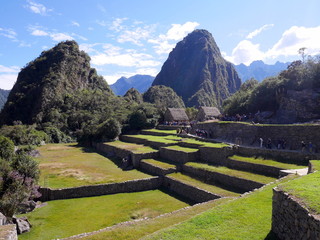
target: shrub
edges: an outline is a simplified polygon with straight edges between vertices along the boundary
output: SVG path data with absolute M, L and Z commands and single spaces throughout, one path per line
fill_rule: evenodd
M 12 158 L 14 154 L 14 144 L 9 138 L 2 136 L 0 136 L 0 158 L 4 159 L 8 161 L 10 161 Z
M 101 139 L 114 139 L 119 136 L 121 132 L 121 128 L 120 123 L 116 120 L 112 118 L 106 121 L 98 126 L 98 137 Z
M 129 121 L 128 122 L 131 129 L 138 130 L 142 129 L 146 127 L 147 127 L 147 118 L 144 112 L 139 111 L 135 111 L 137 112 L 133 112 L 129 117 Z

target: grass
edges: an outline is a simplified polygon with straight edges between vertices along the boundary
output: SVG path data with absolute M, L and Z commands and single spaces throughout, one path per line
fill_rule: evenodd
M 173 144 L 178 143 L 176 142 L 182 139 L 180 137 L 172 136 L 171 137 L 167 136 L 161 136 L 147 135 L 143 135 L 139 134 L 141 135 L 128 135 L 128 136 L 137 138 L 141 139 L 145 139 L 152 142 L 157 142 L 169 144 Z
M 240 195 L 237 193 L 226 190 L 217 186 L 211 185 L 212 184 L 207 184 L 201 181 L 183 174 L 179 173 L 173 173 L 166 176 L 172 177 L 183 182 L 199 188 L 205 190 L 206 190 L 215 194 L 226 197 L 236 197 Z
M 284 191 L 298 198 L 311 212 L 316 214 L 320 214 L 320 200 L 319 202 L 320 196 L 319 186 L 320 180 L 320 173 L 318 170 L 317 172 L 303 176 L 297 179 L 291 181 L 279 186 L 279 189 Z
M 130 143 L 119 141 L 113 141 L 115 142 L 110 142 L 104 143 L 104 144 L 112 146 L 123 149 L 128 150 L 132 152 L 137 154 L 142 153 L 158 152 L 156 151 L 159 151 L 148 146 L 146 146 L 139 144 Z
M 190 240 L 199 239 L 203 240 L 208 239 L 229 239 L 227 240 L 240 239 L 252 240 L 261 239 L 274 239 L 271 233 L 272 201 L 272 189 L 279 183 L 275 183 L 260 189 L 259 190 L 245 196 L 225 203 L 215 207 L 193 218 L 182 223 L 160 231 L 143 239 L 156 240 L 160 239 L 165 240 Z M 290 176 L 281 180 L 283 182 L 295 176 Z
M 130 180 L 150 177 L 151 176 L 135 170 L 127 171 L 123 171 L 111 160 L 97 153 L 92 149 L 79 147 L 75 144 L 48 144 L 37 149 L 40 151 L 41 156 L 35 159 L 39 162 L 40 171 L 41 173 L 39 183 L 45 187 L 58 188 L 75 187 L 79 186 L 106 183 L 120 182 Z
M 175 130 L 167 130 L 151 129 L 147 129 L 142 131 L 145 131 L 143 132 L 156 133 L 162 133 L 170 135 L 176 135 L 177 131 Z
M 223 143 L 216 143 L 201 141 L 195 139 L 189 138 L 185 139 L 184 138 L 183 142 L 195 144 L 198 144 L 200 146 L 211 147 L 216 148 L 220 148 L 227 147 L 230 145 Z
M 223 198 L 197 205 L 176 211 L 168 215 L 164 215 L 159 217 L 135 223 L 131 225 L 123 225 L 119 227 L 100 232 L 99 233 L 82 238 L 80 239 L 93 240 L 115 240 L 113 239 L 122 240 L 134 240 L 139 239 L 150 234 L 159 230 L 176 224 L 191 218 L 195 215 L 203 212 L 214 207 L 224 203 L 230 200 L 229 198 Z
M 213 166 L 201 163 L 190 162 L 185 164 L 188 166 L 189 166 L 214 172 L 216 172 L 228 175 L 254 181 L 265 184 L 268 183 L 272 182 L 277 179 L 275 178 L 266 176 L 238 170 L 230 169 L 226 167 L 221 166 L 217 167 L 218 166 Z
M 314 170 L 315 170 L 319 171 L 320 169 L 320 160 L 312 160 L 310 161 L 313 166 Z
M 158 167 L 165 169 L 175 168 L 176 167 L 175 165 L 164 162 L 158 160 L 152 159 L 143 159 L 142 161 L 146 162 Z
M 247 122 L 231 121 L 219 121 L 216 123 L 223 124 L 240 124 L 256 126 L 288 126 L 292 127 L 299 126 L 317 126 L 318 124 L 307 123 L 297 124 L 259 124 L 261 123 L 252 124 L 251 122 Z M 213 122 L 211 122 L 204 122 L 200 124 L 209 124 Z
M 248 157 L 244 157 L 235 155 L 230 157 L 229 158 L 229 159 L 234 160 L 251 163 L 261 164 L 264 165 L 276 167 L 283 169 L 299 169 L 303 167 L 300 165 L 295 164 L 291 164 L 279 162 L 272 160 L 260 158 Z
M 19 240 L 25 240 L 30 239 L 35 240 L 39 239 L 43 240 L 57 238 L 62 238 L 81 233 L 93 231 L 122 222 L 134 219 L 146 217 L 154 217 L 164 213 L 169 212 L 188 206 L 187 204 L 176 199 L 158 190 L 151 191 L 117 194 L 105 196 L 85 198 L 65 200 L 51 201 L 45 206 L 22 216 L 27 216 L 33 227 L 31 232 L 19 236 Z
M 176 145 L 172 146 L 169 146 L 164 148 L 169 149 L 180 151 L 190 153 L 199 151 L 197 150 L 199 149 L 191 148 L 183 147 Z

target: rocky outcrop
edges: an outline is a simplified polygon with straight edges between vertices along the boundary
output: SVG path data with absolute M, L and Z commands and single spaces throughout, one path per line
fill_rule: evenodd
M 320 119 L 320 108 L 319 110 L 320 102 L 320 89 L 304 89 L 299 91 L 293 90 L 282 90 L 280 94 L 278 94 L 279 109 L 277 110 L 276 115 L 277 122 L 282 123 L 286 123 L 303 122 L 310 121 L 316 119 Z
M 223 100 L 239 89 L 241 81 L 232 64 L 223 59 L 219 49 L 212 36 L 207 30 L 195 30 L 178 43 L 169 55 L 160 72 L 156 77 L 152 85 L 164 85 L 172 88 L 183 100 L 186 106 L 221 106 Z

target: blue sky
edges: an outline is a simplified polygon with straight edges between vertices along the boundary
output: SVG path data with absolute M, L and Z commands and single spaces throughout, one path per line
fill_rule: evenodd
M 163 0 L 159 1 L 145 0 L 0 0 L 0 89 L 11 89 L 21 68 L 40 55 L 42 51 L 50 48 L 64 40 L 73 39 L 77 41 L 81 49 L 87 52 L 91 58 L 91 63 L 106 80 L 110 84 L 122 76 L 129 77 L 136 74 L 147 74 L 156 76 L 172 48 L 190 32 L 196 29 L 205 29 L 212 33 L 223 55 L 227 60 L 237 64 L 241 63 L 248 64 L 255 60 L 262 60 L 269 64 L 279 61 L 290 61 L 299 59 L 298 49 L 305 46 L 308 55 L 320 54 L 320 0 L 267 0 L 263 1 L 255 0 Z

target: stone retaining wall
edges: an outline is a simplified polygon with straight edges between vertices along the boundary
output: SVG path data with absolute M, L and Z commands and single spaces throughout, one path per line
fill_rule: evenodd
M 171 177 L 167 176 L 164 177 L 163 187 L 167 188 L 170 191 L 185 198 L 197 203 L 204 202 L 215 199 L 220 198 L 222 197 L 214 194 L 202 189 L 189 185 Z
M 187 162 L 193 161 L 197 161 L 199 158 L 199 151 L 193 152 L 187 152 L 181 151 L 174 149 L 164 148 L 160 148 L 160 157 L 180 164 L 183 164 Z
M 217 165 L 223 165 L 223 164 L 229 155 L 230 156 L 234 155 L 233 149 L 231 147 L 215 148 L 211 147 L 207 147 L 201 146 L 200 148 L 199 146 L 200 157 L 201 161 L 209 163 L 213 163 Z
M 247 124 L 231 122 L 212 122 L 208 123 L 199 123 L 194 127 L 197 128 L 207 130 L 215 138 L 221 139 L 230 142 L 235 143 L 237 138 L 245 145 L 259 146 L 259 139 L 260 137 L 264 139 L 264 143 L 269 137 L 272 141 L 274 149 L 279 139 L 284 139 L 286 142 L 286 149 L 293 150 L 301 150 L 301 141 L 308 143 L 311 141 L 315 147 L 315 151 L 319 153 L 320 147 L 320 134 L 317 133 L 320 131 L 320 125 L 271 125 Z
M 172 173 L 176 172 L 176 168 L 175 167 L 169 168 L 162 168 L 158 166 L 156 166 L 148 162 L 146 162 L 142 160 L 140 163 L 139 168 L 140 169 L 145 172 L 149 174 L 160 176 L 163 176 Z
M 294 239 L 308 239 L 312 240 L 316 239 L 320 239 L 320 215 L 313 215 L 305 208 L 293 197 L 286 193 L 275 188 L 273 190 L 272 220 L 272 231 L 276 234 L 279 239 L 289 240 Z
M 232 176 L 220 173 L 207 170 L 203 169 L 201 169 L 190 166 L 183 165 L 182 168 L 182 172 L 185 173 L 190 176 L 198 178 L 205 182 L 215 184 L 213 183 L 217 183 L 230 188 L 239 190 L 243 192 L 245 192 L 253 190 L 253 189 L 262 187 L 264 184 L 250 180 L 245 179 Z
M 173 134 L 169 134 L 164 132 L 152 132 L 143 130 L 142 129 L 141 134 L 147 135 L 160 136 L 166 136 L 171 135 Z
M 42 201 L 46 201 L 64 199 L 76 198 L 98 196 L 119 193 L 124 193 L 144 191 L 151 190 L 159 188 L 162 182 L 159 177 L 152 177 L 150 178 L 127 181 L 126 182 L 106 184 L 93 185 L 77 187 L 72 188 L 56 189 L 44 188 L 40 188 L 39 191 L 42 195 L 39 200 Z
M 126 142 L 138 144 L 144 144 L 148 141 L 147 140 L 142 138 L 138 138 L 133 135 L 134 136 L 128 135 L 120 135 L 120 140 L 124 142 Z
M 0 239 L 3 240 L 18 240 L 16 225 L 14 224 L 11 224 L 7 225 L 1 225 L 0 228 Z

